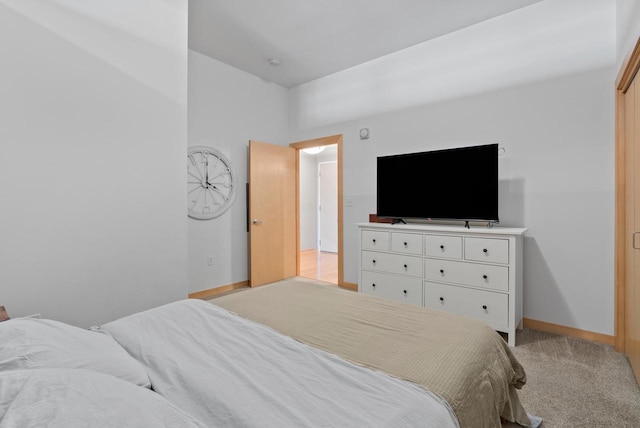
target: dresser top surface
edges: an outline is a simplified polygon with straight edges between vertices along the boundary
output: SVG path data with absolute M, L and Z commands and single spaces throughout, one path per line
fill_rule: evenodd
M 376 229 L 395 231 L 418 232 L 431 232 L 454 233 L 466 234 L 489 235 L 512 235 L 521 236 L 525 234 L 527 228 L 499 227 L 471 226 L 470 230 L 461 225 L 435 225 L 414 223 L 404 224 L 376 223 L 366 222 L 356 224 L 359 228 Z

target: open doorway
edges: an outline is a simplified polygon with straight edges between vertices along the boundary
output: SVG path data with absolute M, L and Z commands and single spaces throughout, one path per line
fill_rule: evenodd
M 343 262 L 342 187 L 342 134 L 289 144 L 297 151 L 297 224 L 297 274 L 303 276 L 343 286 L 348 286 L 344 282 Z M 309 153 L 302 150 L 317 147 L 319 148 Z M 322 174 L 331 179 L 321 181 Z
M 300 276 L 316 279 L 338 285 L 338 229 L 337 144 L 299 150 L 299 184 L 300 217 L 299 221 L 300 231 Z

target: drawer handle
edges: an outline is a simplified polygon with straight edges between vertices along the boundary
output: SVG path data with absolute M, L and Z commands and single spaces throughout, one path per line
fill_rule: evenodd
M 440 272 L 443 276 L 444 274 L 444 270 L 442 269 L 440 269 Z
M 372 263 L 375 264 L 376 262 L 375 258 L 373 261 L 372 259 Z
M 487 305 L 483 305 L 482 307 L 484 311 L 485 310 L 486 312 L 487 308 Z
M 440 245 L 440 249 L 443 250 L 444 250 L 445 246 L 444 248 L 444 245 Z
M 372 241 L 375 245 L 376 242 L 376 239 L 372 239 Z
M 486 254 L 488 251 L 487 247 L 486 249 L 485 247 L 483 250 L 483 254 L 484 252 Z
M 375 288 L 376 286 L 376 284 L 374 283 L 372 283 L 372 287 Z
M 404 246 L 407 247 L 408 245 L 408 243 L 406 242 L 404 242 Z
M 407 290 L 403 290 L 404 294 L 406 295 L 407 294 Z
M 404 268 L 407 269 L 408 268 L 407 264 L 404 264 Z
M 488 277 L 486 274 L 482 276 L 485 281 L 486 279 L 487 281 Z
M 442 302 L 444 302 L 444 297 L 440 297 L 439 300 Z

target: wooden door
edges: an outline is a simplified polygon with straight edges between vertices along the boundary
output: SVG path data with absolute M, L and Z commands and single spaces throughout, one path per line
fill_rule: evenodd
M 250 283 L 252 287 L 276 281 L 296 275 L 296 155 L 295 149 L 250 140 L 249 149 L 249 226 L 250 248 Z
M 626 263 L 625 275 L 626 279 L 625 302 L 625 349 L 637 380 L 640 380 L 640 240 L 640 94 L 637 79 L 634 79 L 624 96 L 625 126 L 625 171 L 626 193 L 625 197 L 626 215 L 625 235 Z

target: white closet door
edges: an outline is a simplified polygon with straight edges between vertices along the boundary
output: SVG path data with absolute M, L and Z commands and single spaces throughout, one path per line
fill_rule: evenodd
M 337 193 L 337 162 L 319 163 L 319 208 L 318 219 L 319 234 L 319 243 L 318 247 L 320 251 L 333 252 L 337 252 L 338 222 L 337 210 L 338 206 Z

